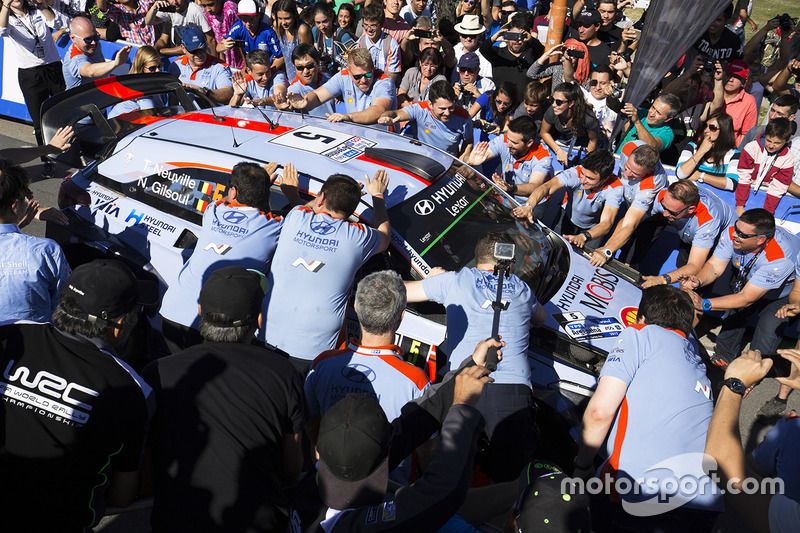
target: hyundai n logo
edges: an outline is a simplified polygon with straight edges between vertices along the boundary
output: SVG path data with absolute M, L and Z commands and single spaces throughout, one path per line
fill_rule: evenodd
M 309 263 L 303 257 L 298 257 L 292 264 L 293 268 L 301 265 L 309 271 L 313 273 L 317 272 L 326 264 L 323 262 L 318 260 L 314 260 Z
M 322 235 L 329 235 L 335 231 L 335 227 L 332 223 L 322 220 L 313 222 L 310 227 L 313 232 Z
M 373 382 L 376 377 L 375 372 L 368 366 L 361 364 L 354 364 L 346 366 L 341 369 L 341 375 L 346 379 L 352 382 L 362 384 Z
M 414 209 L 416 213 L 422 216 L 428 215 L 434 211 L 435 205 L 432 201 L 427 199 L 424 199 L 419 201 L 414 205 Z
M 238 211 L 229 211 L 224 214 L 222 218 L 227 222 L 234 224 L 238 224 L 242 222 L 246 218 L 246 214 Z
M 224 255 L 232 248 L 230 245 L 224 244 L 218 246 L 214 242 L 210 242 L 204 249 L 205 251 L 212 250 L 219 255 Z

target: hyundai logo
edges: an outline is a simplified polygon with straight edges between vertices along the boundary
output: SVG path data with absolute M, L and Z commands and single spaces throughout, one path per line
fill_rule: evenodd
M 376 377 L 375 372 L 369 367 L 365 365 L 356 363 L 356 364 L 346 366 L 341 369 L 341 375 L 346 379 L 352 382 L 362 384 L 366 384 L 374 381 Z
M 246 214 L 239 211 L 229 211 L 224 213 L 222 218 L 227 222 L 234 224 L 238 224 L 245 220 Z
M 425 216 L 430 214 L 435 210 L 435 205 L 432 201 L 427 199 L 424 199 L 417 202 L 414 207 L 415 212 L 420 215 Z
M 335 227 L 333 223 L 322 220 L 319 220 L 312 223 L 310 227 L 313 232 L 322 235 L 329 235 L 335 231 Z

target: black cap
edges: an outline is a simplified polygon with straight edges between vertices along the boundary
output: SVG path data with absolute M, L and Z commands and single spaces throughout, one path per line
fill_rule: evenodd
M 158 287 L 155 281 L 138 280 L 127 266 L 119 260 L 105 259 L 98 259 L 79 266 L 71 273 L 61 293 L 71 296 L 85 314 L 79 318 L 87 319 L 92 322 L 100 322 L 119 317 L 133 309 L 136 305 L 153 306 L 158 304 Z
M 228 266 L 214 271 L 202 287 L 199 297 L 199 302 L 201 310 L 201 317 L 215 325 L 236 327 L 251 323 L 255 320 L 261 311 L 262 303 L 265 293 L 265 284 L 266 280 L 260 272 L 246 269 L 240 266 Z M 213 321 L 207 316 L 212 313 L 219 315 L 224 315 L 225 319 L 221 321 L 218 315 Z
M 528 464 L 523 470 L 519 480 L 520 495 L 515 508 L 517 533 L 546 532 L 591 532 L 591 518 L 589 508 L 589 498 L 587 494 L 579 494 L 575 483 L 570 483 L 565 475 L 555 464 L 545 461 L 535 461 Z M 569 483 L 575 490 L 562 491 Z
M 575 22 L 576 26 L 577 25 L 589 26 L 597 24 L 601 24 L 602 20 L 599 11 L 592 9 L 582 11 Z
M 380 503 L 386 491 L 388 480 L 388 456 L 391 439 L 391 426 L 379 404 L 367 395 L 350 393 L 327 411 L 321 420 L 317 446 L 319 457 L 319 486 L 321 499 L 328 507 L 339 510 Z

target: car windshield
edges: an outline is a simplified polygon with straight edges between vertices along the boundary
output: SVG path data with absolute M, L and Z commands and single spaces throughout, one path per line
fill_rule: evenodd
M 389 213 L 392 227 L 406 242 L 405 251 L 413 265 L 425 264 L 451 270 L 475 266 L 474 248 L 479 238 L 490 232 L 504 231 L 515 245 L 514 273 L 531 286 L 540 301 L 546 301 L 559 287 L 569 267 L 569 253 L 564 242 L 540 224 L 514 218 L 511 213 L 512 205 L 509 199 L 497 190 L 488 180 L 468 166 L 456 161 L 445 174 L 423 191 L 391 209 Z

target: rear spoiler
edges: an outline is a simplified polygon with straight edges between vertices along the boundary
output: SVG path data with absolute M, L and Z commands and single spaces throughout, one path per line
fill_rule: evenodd
M 42 105 L 42 132 L 45 144 L 49 142 L 59 128 L 68 125 L 72 126 L 88 116 L 96 129 L 96 142 L 109 143 L 119 140 L 117 134 L 104 115 L 103 110 L 125 101 L 156 94 L 170 93 L 174 94 L 178 105 L 182 106 L 186 112 L 195 111 L 199 108 L 189 96 L 179 80 L 171 74 L 160 73 L 156 74 L 136 74 L 102 78 L 79 86 L 47 99 Z M 73 154 L 73 160 L 80 154 Z

